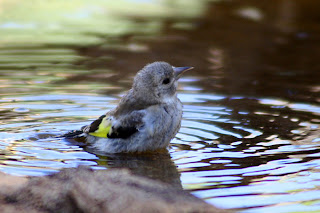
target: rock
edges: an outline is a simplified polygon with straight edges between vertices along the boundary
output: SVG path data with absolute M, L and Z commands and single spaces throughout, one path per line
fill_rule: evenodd
M 10 188 L 12 191 L 12 187 L 15 188 L 19 187 L 28 181 L 29 180 L 25 177 L 22 177 L 10 175 L 0 172 L 0 188 L 4 189 L 3 188 L 5 187 Z
M 174 188 L 169 185 L 142 177 L 131 174 L 128 170 L 120 169 L 114 169 L 94 171 L 88 168 L 80 167 L 79 168 L 65 169 L 58 173 L 43 177 L 24 178 L 11 176 L 17 180 L 19 184 L 15 185 L 10 181 L 6 183 L 1 180 L 8 181 L 8 175 L 0 175 L 0 204 L 3 212 L 61 212 L 66 213 L 71 212 L 91 213 L 112 212 L 112 213 L 141 212 L 230 212 L 226 210 L 221 210 L 214 207 L 182 190 Z
M 14 176 L 10 175 L 0 172 L 0 200 L 1 212 L 4 213 L 9 213 L 18 212 L 25 213 L 29 212 L 31 213 L 35 213 L 39 212 L 32 209 L 26 209 L 21 206 L 12 205 L 11 203 L 6 200 L 7 196 L 13 192 L 17 191 L 22 187 L 28 182 L 28 178 L 24 177 Z

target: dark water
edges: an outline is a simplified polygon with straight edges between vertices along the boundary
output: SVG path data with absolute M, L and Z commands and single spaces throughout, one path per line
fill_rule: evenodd
M 96 0 L 86 4 L 82 1 L 73 0 L 64 6 L 56 0 L 47 5 L 37 1 L 20 2 L 0 1 L 0 170 L 14 175 L 43 175 L 58 171 L 63 168 L 87 165 L 97 169 L 114 168 L 129 168 L 135 173 L 163 181 L 185 189 L 211 203 L 223 208 L 234 209 L 244 212 L 320 212 L 320 70 L 319 60 L 320 54 L 320 4 L 315 1 L 281 0 L 257 1 L 128 1 L 125 9 L 122 4 Z M 165 60 L 176 66 L 192 66 L 196 68 L 182 78 L 179 87 L 179 96 L 184 104 L 184 116 L 181 129 L 171 144 L 168 153 L 133 155 L 124 154 L 110 155 L 91 150 L 81 143 L 53 138 L 62 133 L 79 128 L 115 106 L 118 100 L 130 86 L 135 73 L 146 64 L 157 60 Z M 30 7 L 35 13 L 29 13 Z

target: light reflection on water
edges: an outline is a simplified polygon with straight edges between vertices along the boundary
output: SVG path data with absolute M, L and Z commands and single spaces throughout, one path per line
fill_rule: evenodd
M 282 131 L 264 132 L 262 128 L 255 128 L 249 124 L 254 117 L 267 116 L 266 122 L 279 116 L 273 113 L 279 109 L 273 107 L 279 105 L 278 99 L 273 106 L 272 100 L 259 99 L 255 101 L 257 111 L 263 108 L 264 113 L 236 113 L 232 107 L 234 101 L 244 101 L 240 98 L 232 98 L 205 94 L 193 94 L 183 93 L 179 96 L 184 104 L 184 117 L 181 129 L 171 144 L 170 153 L 171 157 L 163 156 L 158 159 L 148 156 L 141 157 L 129 156 L 110 156 L 92 151 L 81 144 L 77 144 L 54 137 L 63 132 L 78 129 L 109 109 L 115 106 L 117 98 L 101 96 L 67 95 L 47 95 L 14 97 L 2 99 L 1 108 L 2 112 L 1 117 L 6 118 L 6 122 L 1 123 L 0 143 L 1 151 L 0 170 L 9 173 L 17 175 L 43 175 L 58 171 L 59 169 L 81 165 L 87 165 L 95 168 L 128 167 L 137 173 L 179 185 L 181 180 L 182 186 L 196 195 L 218 206 L 225 208 L 247 208 L 277 204 L 279 200 L 291 203 L 298 201 L 303 203 L 292 205 L 298 208 L 306 207 L 303 202 L 313 200 L 320 199 L 318 191 L 320 181 L 318 174 L 320 170 L 319 145 L 311 141 L 301 144 L 295 144 L 288 137 L 294 138 L 296 134 L 289 131 L 282 135 Z M 317 106 L 310 106 L 307 112 L 293 114 L 296 119 L 285 116 L 285 122 L 297 123 L 294 130 L 313 132 L 311 127 L 319 124 L 304 120 L 302 125 L 298 125 L 299 116 L 311 114 L 313 118 L 317 117 Z M 293 112 L 299 104 L 287 103 Z M 166 170 L 167 174 L 158 174 L 160 170 Z M 224 106 L 230 99 L 232 104 L 228 106 Z M 151 166 L 154 171 L 146 172 Z M 247 116 L 251 118 L 245 120 L 240 119 Z M 161 160 L 162 166 L 155 166 Z M 270 211 L 275 207 L 266 207 Z M 310 210 L 316 207 L 311 205 Z M 256 212 L 252 210 L 247 212 Z
M 236 116 L 236 110 L 229 106 L 222 106 L 221 103 L 229 104 L 227 99 L 242 102 L 242 98 L 217 98 L 213 97 L 205 101 L 202 95 L 192 94 L 192 99 L 197 106 L 193 106 L 189 102 L 184 109 L 184 120 L 181 130 L 177 136 L 178 140 L 172 142 L 178 147 L 170 154 L 181 172 L 181 178 L 184 188 L 191 190 L 194 194 L 218 206 L 225 208 L 248 208 L 272 205 L 282 202 L 293 203 L 302 200 L 301 204 L 294 204 L 284 211 L 289 211 L 295 208 L 305 211 L 310 211 L 318 208 L 313 204 L 309 207 L 305 205 L 304 201 L 316 200 L 320 198 L 318 189 L 320 184 L 319 180 L 320 162 L 317 158 L 320 146 L 311 142 L 318 139 L 307 139 L 301 144 L 296 144 L 294 138 L 298 135 L 307 138 L 312 131 L 319 127 L 319 123 L 310 122 L 311 118 L 319 118 L 318 107 L 314 105 L 291 103 L 278 100 L 266 99 L 250 100 L 256 103 L 255 109 L 260 113 L 252 112 L 240 113 Z M 288 114 L 279 119 L 280 114 L 278 110 L 280 105 L 289 108 Z M 267 117 L 264 123 L 259 123 L 262 127 L 249 124 L 255 120 L 261 117 Z M 284 131 L 280 126 L 290 124 L 295 128 L 290 131 Z M 271 121 L 275 123 L 272 132 L 264 131 Z M 267 207 L 262 211 L 271 212 L 274 208 L 276 212 L 284 210 L 279 210 L 274 207 Z M 188 94 L 183 94 L 181 100 L 188 100 Z M 260 212 L 260 209 L 253 209 L 247 212 Z M 302 120 L 306 120 L 306 114 L 310 120 L 298 123 Z M 240 119 L 245 116 L 250 120 Z M 223 140 L 225 136 L 232 139 Z M 300 115 L 298 111 L 305 112 Z M 205 107 L 199 106 L 199 102 Z M 190 150 L 185 152 L 180 150 Z

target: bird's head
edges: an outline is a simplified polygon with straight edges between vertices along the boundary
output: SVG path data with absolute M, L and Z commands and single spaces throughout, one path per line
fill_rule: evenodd
M 161 102 L 176 95 L 177 83 L 178 80 L 184 72 L 193 68 L 194 67 L 174 67 L 169 64 L 165 62 L 155 62 L 145 66 L 143 69 L 138 72 L 134 79 L 133 89 L 137 95 L 138 93 L 141 98 L 141 96 L 145 99 L 150 99 L 150 101 L 158 100 Z

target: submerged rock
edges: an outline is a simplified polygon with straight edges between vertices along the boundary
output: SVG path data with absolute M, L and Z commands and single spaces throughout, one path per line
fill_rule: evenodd
M 61 212 L 65 213 L 72 212 L 111 212 L 113 213 L 138 212 L 230 212 L 225 210 L 221 210 L 214 207 L 195 197 L 184 191 L 174 188 L 169 185 L 142 177 L 133 175 L 129 171 L 122 169 L 115 169 L 95 171 L 84 167 L 65 169 L 58 173 L 43 177 L 34 177 L 30 178 L 18 177 L 4 174 L 0 174 L 0 204 L 3 212 Z

